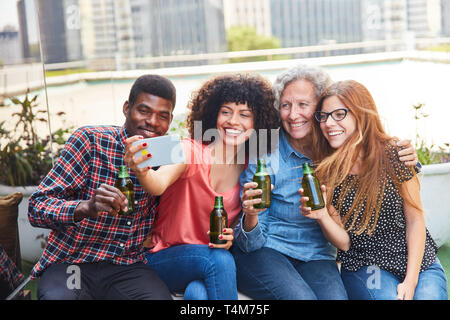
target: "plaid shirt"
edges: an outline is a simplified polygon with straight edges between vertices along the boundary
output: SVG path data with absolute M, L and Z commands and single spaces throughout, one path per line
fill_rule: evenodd
M 41 258 L 34 267 L 31 274 L 33 279 L 37 277 L 50 265 L 56 263 L 66 263 L 70 264 L 91 263 L 102 261 L 107 261 L 115 264 L 126 265 L 144 260 L 143 249 L 143 242 L 149 233 L 154 217 L 158 198 L 149 195 L 142 187 L 132 172 L 130 176 L 134 184 L 135 205 L 133 215 L 113 217 L 104 213 L 95 219 L 87 218 L 79 222 L 74 223 L 74 211 L 81 200 L 88 200 L 93 196 L 96 189 L 102 184 L 114 185 L 118 177 L 118 168 L 123 165 L 124 147 L 124 142 L 127 137 L 124 128 L 114 126 L 110 127 L 103 126 L 95 127 L 88 126 L 76 130 L 67 142 L 56 164 L 30 198 L 28 215 L 30 222 L 33 226 L 52 229 L 45 249 Z
M 14 262 L 9 258 L 6 252 L 0 244 L 0 279 L 7 283 L 11 290 L 14 290 L 18 285 L 24 281 L 24 277 L 22 273 L 18 269 Z

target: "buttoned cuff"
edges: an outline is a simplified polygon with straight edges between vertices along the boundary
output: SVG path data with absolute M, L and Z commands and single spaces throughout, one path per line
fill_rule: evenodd
M 76 222 L 74 213 L 76 208 L 82 200 L 76 200 L 72 201 L 66 201 L 61 209 L 60 214 L 56 215 L 57 223 L 61 224 L 62 225 L 67 225 L 78 226 L 80 222 Z

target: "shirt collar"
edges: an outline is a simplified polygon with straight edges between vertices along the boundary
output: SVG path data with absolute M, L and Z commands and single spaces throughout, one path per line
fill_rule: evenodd
M 119 139 L 125 147 L 125 140 L 129 137 L 127 132 L 125 128 L 125 126 L 122 126 L 119 131 Z
M 280 144 L 279 148 L 281 156 L 282 156 L 284 161 L 287 161 L 289 157 L 293 154 L 299 158 L 303 158 L 309 161 L 310 159 L 301 153 L 297 151 L 292 147 L 287 139 L 287 134 L 284 129 L 285 128 L 281 128 L 280 131 Z

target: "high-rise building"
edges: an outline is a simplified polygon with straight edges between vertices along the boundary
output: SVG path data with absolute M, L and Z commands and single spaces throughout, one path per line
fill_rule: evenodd
M 338 1 L 330 0 L 271 0 L 272 30 L 273 35 L 281 40 L 284 47 L 311 46 L 324 44 L 358 42 L 376 40 L 392 40 L 403 39 L 406 35 L 407 22 L 406 17 L 406 0 L 342 0 Z M 380 48 L 366 48 L 364 49 L 352 49 L 340 50 L 338 54 L 349 54 L 380 50 Z M 397 49 L 393 45 L 386 49 Z M 327 52 L 327 54 L 337 54 L 337 52 Z M 323 55 L 319 53 L 308 56 Z
M 17 3 L 17 8 L 21 45 L 23 54 L 24 62 L 28 62 L 39 61 L 41 60 L 40 54 L 38 37 L 39 27 L 37 19 L 37 12 L 34 0 L 18 0 Z
M 45 63 L 58 63 L 67 61 L 67 52 L 65 31 L 64 18 L 64 12 L 63 1 L 55 0 L 37 0 L 37 6 L 39 21 L 41 46 L 43 50 L 43 59 Z
M 132 20 L 133 35 L 135 43 L 135 52 L 137 57 L 151 56 L 152 52 L 152 45 L 151 40 L 153 36 L 152 32 L 152 28 L 149 27 L 150 21 L 149 22 L 150 14 L 153 9 L 151 0 L 130 0 Z
M 135 56 L 135 50 L 131 14 L 130 0 L 79 0 L 79 7 L 81 19 L 81 36 L 85 57 L 96 68 L 104 68 L 108 69 L 113 68 L 132 68 L 133 64 L 132 60 Z
M 441 33 L 443 36 L 450 37 L 450 0 L 441 0 Z
M 258 34 L 268 36 L 272 36 L 271 18 L 270 9 L 270 0 L 223 0 L 224 16 L 225 28 L 228 29 L 233 26 L 249 26 L 255 28 Z
M 19 0 L 17 3 L 17 9 L 19 22 L 20 38 L 23 56 L 26 60 L 27 59 L 31 58 L 30 46 L 29 42 L 28 29 L 28 25 L 26 15 L 26 11 L 25 0 Z
M 407 0 L 407 6 L 408 31 L 413 32 L 417 38 L 428 37 L 433 37 L 437 36 L 440 32 L 441 26 L 441 5 L 440 0 Z
M 136 52 L 142 57 L 147 56 L 168 56 L 172 55 L 222 52 L 227 50 L 225 31 L 222 0 L 131 0 L 132 16 L 135 32 Z M 186 63 L 165 63 L 164 66 L 184 65 Z
M 0 31 L 0 65 L 18 64 L 22 62 L 22 52 L 21 43 L 19 37 L 19 32 L 16 30 L 10 29 L 12 30 L 6 30 Z
M 78 0 L 38 0 L 36 2 L 38 15 L 40 35 L 41 44 L 45 63 L 58 63 L 78 60 L 82 59 L 82 51 L 80 33 L 80 28 L 78 6 Z
M 338 1 L 328 0 L 271 0 L 272 28 L 272 34 L 277 38 L 281 40 L 283 47 L 311 46 L 332 43 L 341 43 L 362 41 L 363 36 L 362 27 L 361 0 L 342 0 Z M 346 50 L 345 53 L 355 53 L 359 50 Z
M 362 28 L 363 32 L 362 41 L 381 40 L 394 41 L 398 40 L 402 41 L 406 39 L 407 33 L 406 0 L 362 0 Z M 396 42 L 400 44 L 389 44 L 382 50 L 392 50 L 403 49 L 401 42 Z M 369 51 L 371 48 L 367 48 Z

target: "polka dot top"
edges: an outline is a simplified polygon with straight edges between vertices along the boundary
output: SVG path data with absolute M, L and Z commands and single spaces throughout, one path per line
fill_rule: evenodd
M 380 209 L 379 217 L 374 230 L 370 236 L 365 231 L 359 235 L 355 234 L 353 231 L 349 231 L 350 240 L 351 242 L 350 249 L 345 252 L 339 249 L 338 256 L 338 260 L 342 262 L 342 267 L 350 271 L 356 271 L 363 266 L 375 265 L 397 276 L 398 276 L 402 282 L 406 274 L 407 262 L 406 221 L 403 206 L 403 200 L 390 177 L 388 177 L 383 199 Z M 409 181 L 413 176 L 411 170 L 402 163 L 398 158 L 397 148 L 389 144 L 386 150 L 394 171 L 400 182 Z M 436 260 L 437 246 L 427 229 L 426 231 L 426 240 L 424 254 L 420 271 L 426 270 Z M 344 198 L 339 210 L 341 217 L 345 216 L 351 206 L 355 196 L 355 189 L 352 189 Z M 335 208 L 338 208 L 337 204 L 343 185 L 347 185 L 351 179 L 358 179 L 357 175 L 349 175 L 346 180 L 335 189 L 333 196 L 332 203 Z M 359 224 L 364 207 L 364 205 L 357 218 L 355 225 Z M 347 227 L 350 225 L 352 219 L 349 219 Z

